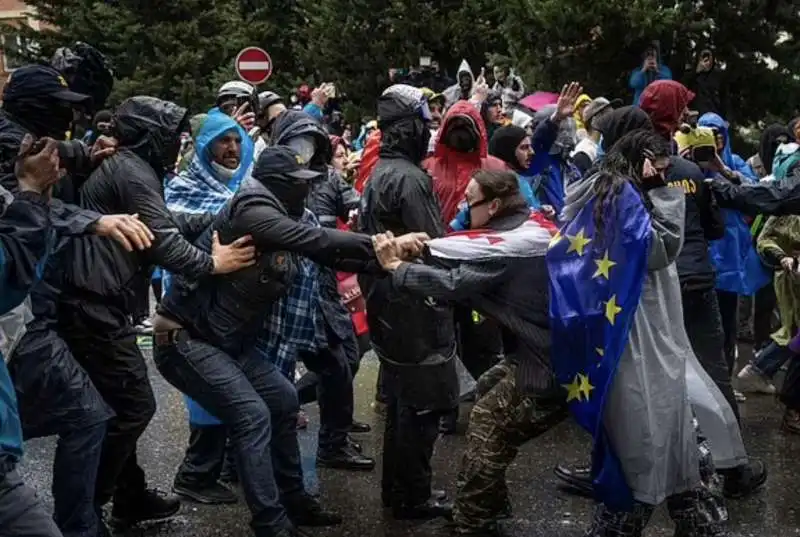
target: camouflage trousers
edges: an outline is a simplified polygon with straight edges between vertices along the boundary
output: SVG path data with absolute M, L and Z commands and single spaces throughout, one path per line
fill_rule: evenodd
M 517 389 L 514 364 L 504 360 L 490 369 L 479 378 L 477 386 L 478 399 L 471 412 L 467 435 L 467 444 L 457 481 L 457 492 L 454 504 L 454 520 L 457 533 L 466 534 L 483 530 L 491 530 L 499 519 L 511 517 L 511 504 L 504 474 L 523 444 L 545 432 L 568 417 L 566 406 L 558 404 L 547 407 L 537 405 L 534 399 L 522 395 Z
M 713 460 L 707 441 L 698 429 L 696 419 L 694 423 L 697 433 L 701 484 L 693 490 L 668 497 L 666 502 L 669 515 L 675 524 L 675 537 L 726 537 L 730 535 L 726 528 L 728 513 L 722 493 L 722 481 L 715 471 Z M 641 537 L 643 531 L 657 506 L 637 503 L 631 512 L 613 512 L 600 503 L 596 510 L 591 528 L 586 532 L 585 537 Z

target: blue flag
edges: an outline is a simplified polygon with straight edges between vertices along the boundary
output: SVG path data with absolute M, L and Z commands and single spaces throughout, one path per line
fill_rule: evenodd
M 646 275 L 651 235 L 651 218 L 638 192 L 628 183 L 603 210 L 601 230 L 595 227 L 595 199 L 590 200 L 571 221 L 567 222 L 552 240 L 546 257 L 551 278 L 550 312 L 552 331 L 552 362 L 558 383 L 564 388 L 564 394 L 576 421 L 593 436 L 592 473 L 596 498 L 615 511 L 630 511 L 633 506 L 632 492 L 627 484 L 619 461 L 611 447 L 603 425 L 603 415 L 607 393 L 612 385 L 619 361 L 626 346 Z

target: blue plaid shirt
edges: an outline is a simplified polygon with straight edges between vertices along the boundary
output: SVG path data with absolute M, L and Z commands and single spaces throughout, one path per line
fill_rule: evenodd
M 324 320 L 320 309 L 319 268 L 314 262 L 305 257 L 298 257 L 298 274 L 287 293 L 273 304 L 272 310 L 265 321 L 265 334 L 257 341 L 256 348 L 282 372 L 293 383 L 298 351 L 314 353 L 327 344 Z M 319 227 L 319 221 L 310 211 L 306 210 L 300 222 Z

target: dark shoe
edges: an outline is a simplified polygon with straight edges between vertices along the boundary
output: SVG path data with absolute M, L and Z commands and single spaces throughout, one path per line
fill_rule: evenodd
M 453 518 L 453 508 L 452 504 L 446 503 L 441 503 L 433 500 L 429 500 L 422 504 L 414 506 L 392 506 L 392 516 L 397 520 L 429 520 L 437 518 L 444 518 L 450 520 Z
M 286 501 L 285 506 L 290 521 L 296 526 L 325 527 L 338 525 L 342 523 L 342 517 L 333 513 L 324 511 L 320 505 L 319 501 L 307 494 L 302 494 L 299 499 L 291 501 Z
M 222 484 L 229 485 L 239 485 L 239 480 L 238 475 L 235 468 L 229 467 L 226 464 L 221 471 L 219 480 Z
M 578 467 L 571 469 L 559 464 L 554 470 L 555 475 L 577 492 L 584 495 L 593 495 L 593 487 L 590 467 Z
M 209 484 L 193 484 L 176 480 L 173 486 L 173 492 L 181 496 L 192 500 L 199 503 L 210 505 L 233 504 L 238 502 L 238 496 L 222 483 L 216 482 Z
M 363 451 L 363 446 L 358 442 L 348 435 L 347 438 L 347 444 L 353 449 L 360 453 L 364 452 Z
M 127 496 L 126 498 L 115 497 L 112 513 L 112 525 L 119 528 L 129 527 L 145 521 L 159 521 L 168 519 L 175 515 L 180 509 L 180 502 L 178 498 L 153 489 L 148 489 L 136 497 Z
M 375 465 L 375 460 L 369 457 L 364 456 L 352 446 L 347 445 L 342 448 L 334 452 L 321 452 L 318 454 L 317 461 L 318 466 L 327 468 L 351 470 L 370 471 L 374 469 Z
M 475 529 L 468 529 L 456 528 L 453 532 L 454 535 L 458 537 L 512 537 L 512 533 L 504 528 L 500 524 L 496 524 L 489 528 Z
M 350 432 L 358 434 L 368 433 L 372 430 L 371 426 L 365 423 L 356 421 L 354 420 L 351 425 Z
M 793 410 L 787 409 L 784 416 L 782 424 L 782 428 L 785 432 L 795 434 L 800 434 L 800 412 Z
M 312 537 L 306 533 L 295 527 L 280 529 L 277 533 L 271 532 L 267 535 L 270 537 Z M 256 533 L 257 537 L 261 537 L 261 533 Z M 264 537 L 268 537 L 265 534 Z
M 446 501 L 448 499 L 448 495 L 446 491 L 442 490 L 432 489 L 430 499 L 441 503 Z M 384 508 L 391 508 L 391 501 L 388 495 L 382 494 L 382 504 Z
M 721 470 L 719 473 L 724 476 L 724 480 L 723 493 L 725 497 L 733 499 L 741 499 L 753 493 L 763 486 L 767 479 L 768 475 L 767 469 L 765 463 L 758 459 L 751 458 L 749 463 L 730 470 Z

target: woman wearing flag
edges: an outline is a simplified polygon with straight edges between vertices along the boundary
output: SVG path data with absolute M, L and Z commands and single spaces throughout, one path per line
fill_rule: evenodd
M 721 502 L 704 484 L 714 473 L 709 451 L 698 445 L 687 390 L 686 369 L 692 350 L 683 325 L 680 289 L 675 260 L 682 246 L 685 207 L 683 190 L 667 188 L 663 175 L 669 163 L 670 145 L 650 130 L 634 130 L 621 138 L 591 176 L 569 188 L 562 218 L 566 223 L 546 256 L 551 279 L 552 358 L 557 379 L 566 391 L 566 399 L 576 420 L 594 436 L 592 471 L 595 495 L 600 503 L 586 537 L 640 537 L 657 505 L 666 501 L 671 518 L 676 524 L 675 537 L 716 537 L 729 535 L 722 524 L 727 514 Z
M 520 192 L 517 177 L 512 172 L 479 170 L 471 176 L 459 214 L 467 229 L 429 242 L 423 263 L 402 262 L 389 236 L 378 238 L 377 255 L 384 269 L 390 272 L 395 287 L 417 296 L 462 304 L 497 322 L 502 328 L 506 358 L 478 380 L 478 400 L 473 408 L 467 433 L 468 443 L 459 474 L 454 509 L 456 532 L 461 535 L 488 536 L 502 535 L 496 521 L 511 512 L 505 473 L 521 446 L 563 420 L 567 415 L 564 399 L 554 384 L 550 360 L 550 335 L 548 315 L 548 279 L 544 256 L 556 229 L 541 213 L 531 212 Z

